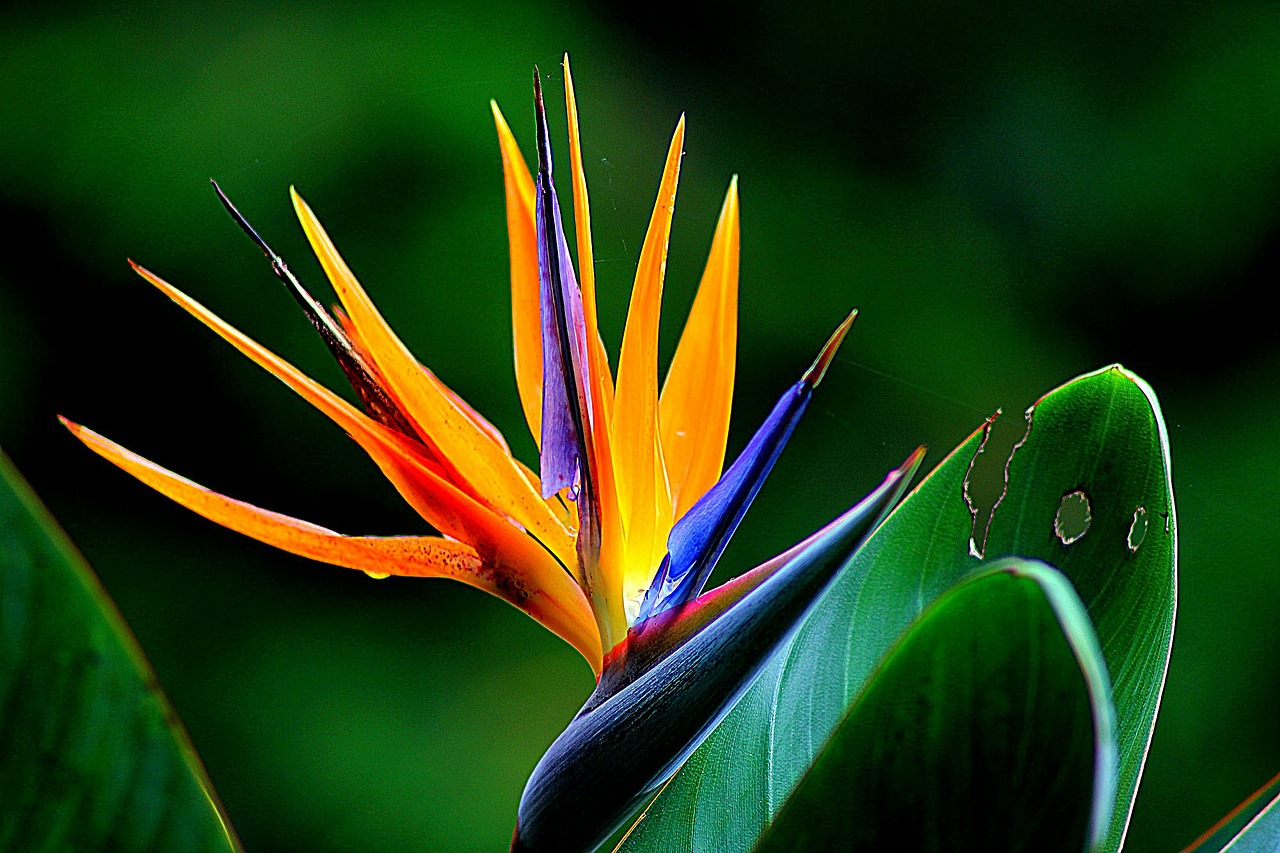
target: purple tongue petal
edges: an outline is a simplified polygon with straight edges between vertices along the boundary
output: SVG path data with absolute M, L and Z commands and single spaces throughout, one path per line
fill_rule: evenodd
M 814 389 L 819 383 L 856 316 L 856 310 L 837 328 L 813 364 L 801 379 L 784 393 L 743 451 L 717 482 L 673 527 L 668 539 L 668 553 L 642 603 L 637 622 L 692 599 L 700 593 L 733 533 L 764 482 L 808 405 Z
M 543 402 L 540 471 L 543 498 L 549 497 L 567 486 L 575 498 L 583 477 L 587 476 L 586 431 L 590 416 L 586 368 L 586 335 L 581 293 L 574 271 L 563 229 L 558 201 L 553 184 L 551 150 L 539 77 L 536 68 L 534 78 L 537 125 L 538 172 L 535 183 L 537 197 L 536 224 L 538 245 L 543 354 Z

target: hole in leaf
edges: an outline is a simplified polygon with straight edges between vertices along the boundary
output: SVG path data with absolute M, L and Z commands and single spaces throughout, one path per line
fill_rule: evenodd
M 998 411 L 987 420 L 982 441 L 971 462 L 963 486 L 963 495 L 972 517 L 972 524 L 969 548 L 970 556 L 983 558 L 991 524 L 997 509 L 1007 493 L 1009 470 L 1014 454 L 1024 445 L 1031 431 L 1033 408 L 1025 412 L 1025 427 L 1014 420 L 1000 418 L 1002 410 Z
M 1132 523 L 1127 538 L 1127 545 L 1131 553 L 1136 553 L 1144 540 L 1148 529 L 1148 514 L 1145 507 L 1140 506 L 1135 509 Z
M 1088 530 L 1092 520 L 1091 509 L 1088 498 L 1083 491 L 1077 490 L 1065 495 L 1062 499 L 1054 521 L 1055 533 L 1064 545 L 1069 545 L 1079 540 Z

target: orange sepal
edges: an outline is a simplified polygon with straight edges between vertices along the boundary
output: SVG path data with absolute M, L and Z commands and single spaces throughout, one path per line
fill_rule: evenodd
M 429 369 L 419 363 L 418 368 L 425 374 L 423 379 L 436 385 L 471 422 L 510 456 L 509 447 L 501 431 L 485 418 L 458 394 L 446 385 Z M 340 306 L 332 306 L 332 312 L 347 339 L 373 378 L 379 385 L 388 398 L 395 404 L 398 410 L 402 410 L 402 406 L 392 393 L 386 389 L 386 381 L 376 367 L 368 347 L 346 313 Z
M 705 270 L 695 300 L 664 384 L 659 407 L 662 445 L 672 497 L 674 521 L 679 519 L 719 478 L 722 472 L 729 427 L 735 373 L 739 258 L 739 220 L 737 179 L 735 175 L 727 191 Z
M 598 671 L 599 642 L 585 599 L 567 604 L 539 582 L 540 578 L 499 568 L 483 559 L 476 549 L 466 544 L 438 537 L 350 537 L 286 515 L 266 510 L 212 491 L 182 477 L 63 417 L 59 420 L 90 449 L 165 496 L 215 523 L 290 553 L 334 565 L 360 570 L 375 576 L 450 577 L 492 594 L 524 611 L 578 649 Z
M 509 127 L 496 103 L 490 101 L 499 140 L 503 167 L 511 273 L 513 345 L 517 388 L 524 413 L 535 442 L 540 445 L 543 375 L 538 254 L 535 217 L 535 187 L 533 179 Z
M 613 453 L 619 505 L 626 531 L 626 557 L 623 581 L 624 597 L 638 607 L 638 598 L 647 587 L 665 550 L 665 541 L 671 525 L 671 505 L 658 429 L 658 331 L 665 266 L 684 140 L 685 122 L 681 115 L 670 146 L 655 206 L 639 259 L 620 356 L 612 425 Z
M 582 294 L 585 323 L 587 328 L 589 366 L 593 400 L 603 413 L 602 427 L 595 431 L 605 434 L 603 438 L 597 436 L 597 446 L 607 447 L 607 432 L 612 410 L 614 391 L 613 379 L 606 351 L 599 333 L 589 201 L 580 136 L 577 104 L 567 53 L 563 62 L 573 198 L 577 244 L 579 281 Z
M 612 632 L 624 632 L 626 613 L 622 599 L 625 552 L 624 530 L 618 499 L 611 434 L 615 388 L 608 357 L 599 332 L 589 202 L 581 143 L 576 96 L 567 53 L 563 63 L 573 199 L 578 253 L 579 282 L 582 294 L 587 343 L 588 377 L 591 400 L 589 449 L 600 515 L 600 538 L 594 564 L 587 567 L 598 609 L 607 615 L 610 622 L 617 622 Z
M 477 499 L 483 501 L 529 530 L 566 564 L 577 558 L 571 533 L 562 526 L 537 492 L 533 491 L 508 452 L 458 408 L 440 382 L 421 366 L 381 317 L 309 207 L 294 190 L 290 190 L 296 212 L 312 246 L 381 377 L 440 462 L 450 472 L 450 478 Z
M 517 577 L 530 576 L 538 579 L 537 586 L 550 590 L 561 607 L 581 610 L 586 623 L 595 626 L 585 595 L 552 551 L 455 486 L 432 458 L 422 452 L 422 444 L 370 418 L 213 314 L 203 306 L 146 269 L 134 264 L 135 270 L 166 295 L 333 420 L 365 450 L 411 506 L 438 530 L 475 547 L 485 562 Z M 594 666 L 599 662 L 588 653 L 591 648 L 600 648 L 598 635 L 591 645 L 579 648 Z

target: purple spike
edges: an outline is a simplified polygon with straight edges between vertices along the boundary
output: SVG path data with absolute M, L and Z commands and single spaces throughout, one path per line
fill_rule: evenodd
M 552 177 L 551 150 L 539 76 L 535 68 L 534 81 L 537 124 L 538 173 L 535 182 L 537 204 L 535 217 L 538 245 L 543 354 L 543 400 L 540 469 L 543 498 L 549 497 L 567 486 L 576 498 L 580 485 L 590 488 L 586 449 L 586 431 L 590 416 L 589 392 L 586 377 L 586 332 L 581 293 L 570 257 Z
M 814 389 L 819 383 L 856 316 L 855 310 L 835 331 L 813 364 L 800 380 L 785 392 L 744 450 L 717 482 L 673 527 L 668 539 L 668 552 L 642 603 L 637 622 L 696 597 L 701 591 L 739 523 L 767 477 L 807 407 Z

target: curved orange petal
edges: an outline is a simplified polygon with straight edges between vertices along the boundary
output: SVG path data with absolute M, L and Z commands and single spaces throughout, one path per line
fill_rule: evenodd
M 576 559 L 573 537 L 556 518 L 538 493 L 533 491 L 509 454 L 452 402 L 449 394 L 430 371 L 426 372 L 380 316 L 308 206 L 294 190 L 290 190 L 295 209 L 312 246 L 387 387 L 403 407 L 403 411 L 455 481 L 473 495 L 512 518 L 549 547 L 566 565 Z
M 655 205 L 638 264 L 620 356 L 612 426 L 613 450 L 618 497 L 626 538 L 626 563 L 623 580 L 625 598 L 637 606 L 665 550 L 665 540 L 671 525 L 671 506 L 658 428 L 658 330 L 665 266 L 686 124 L 681 115 L 671 143 Z
M 434 383 L 470 421 L 505 452 L 510 455 L 509 446 L 501 432 L 458 394 L 438 379 L 433 372 L 419 363 L 418 367 L 425 374 L 424 381 Z M 390 391 L 386 390 L 386 382 L 376 367 L 368 347 L 346 313 L 338 306 L 333 306 L 332 312 L 351 347 L 358 354 L 366 368 L 385 394 L 400 411 L 403 407 Z
M 402 471 L 412 469 L 419 475 L 417 482 L 396 483 L 402 495 L 431 524 L 448 535 L 467 540 L 467 531 L 461 520 L 443 504 L 433 505 L 415 493 L 422 490 L 422 483 L 437 482 L 457 492 L 457 487 L 448 482 L 447 474 L 425 446 L 374 421 L 329 390 L 303 374 L 293 366 L 222 320 L 198 302 L 148 270 L 130 261 L 135 271 L 181 307 L 301 396 L 340 426 L 385 470 Z
M 520 530 L 451 483 L 430 457 L 421 453 L 422 444 L 370 418 L 233 327 L 159 277 L 135 264 L 137 272 L 178 304 L 337 423 L 365 450 L 411 506 L 428 522 L 447 535 L 473 545 L 486 561 L 504 569 L 545 576 L 541 585 L 559 590 L 560 601 L 580 600 L 587 607 L 584 595 L 565 567 L 577 564 L 559 560 L 551 549 Z
M 672 496 L 673 517 L 676 521 L 718 480 L 722 472 L 729 427 L 735 372 L 739 258 L 739 220 L 737 178 L 733 177 L 726 195 L 707 262 L 695 300 L 664 384 L 659 406 L 661 439 Z
M 496 102 L 490 101 L 499 140 L 503 166 L 511 272 L 513 343 L 517 388 L 526 419 L 536 443 L 540 444 L 543 376 L 538 258 L 534 205 L 536 188 L 526 163 Z
M 542 586 L 540 576 L 498 569 L 467 544 L 437 537 L 350 537 L 292 517 L 266 510 L 212 491 L 182 477 L 63 417 L 59 420 L 89 448 L 160 493 L 211 521 L 284 551 L 334 565 L 355 569 L 377 576 L 450 577 L 499 597 L 519 608 L 576 647 L 598 669 L 595 659 L 599 648 L 597 632 L 584 598 L 579 606 L 567 606 L 552 591 Z

